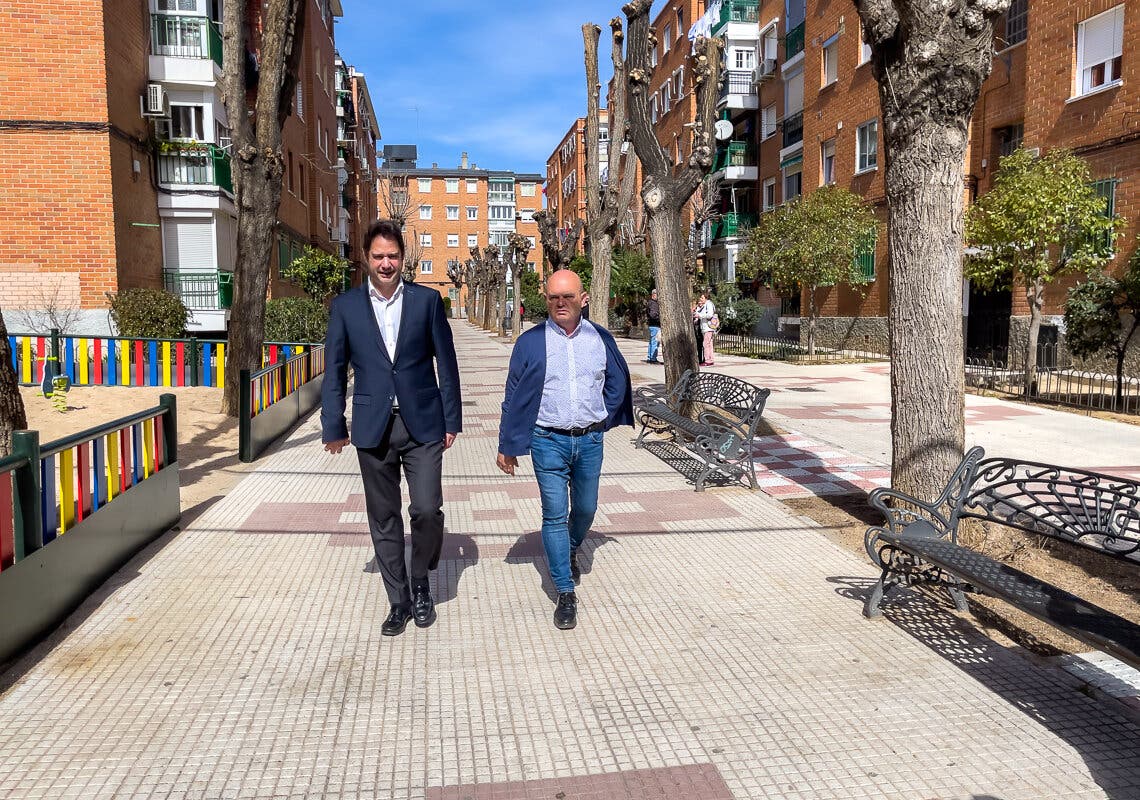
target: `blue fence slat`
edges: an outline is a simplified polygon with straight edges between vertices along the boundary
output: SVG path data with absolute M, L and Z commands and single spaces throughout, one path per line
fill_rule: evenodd
M 212 355 L 213 345 L 209 342 L 204 342 L 201 349 L 202 357 L 202 369 L 201 371 L 202 385 L 209 387 L 213 385 L 212 374 Z
M 68 337 L 64 339 L 64 352 L 63 356 L 65 364 L 65 373 L 73 385 L 76 381 L 75 352 L 74 338 Z
M 154 340 L 150 340 L 148 344 L 149 365 L 148 380 L 148 386 L 156 386 L 160 385 L 158 374 L 158 342 Z
M 118 381 L 117 371 L 118 367 L 117 346 L 118 342 L 112 339 L 108 339 L 107 342 L 106 352 L 107 368 L 105 373 L 107 385 L 117 385 Z
M 56 504 L 56 480 L 55 455 L 41 457 L 41 512 L 43 541 L 45 545 L 56 538 L 58 511 Z
M 93 441 L 93 460 L 92 505 L 92 513 L 98 510 L 105 502 L 106 486 L 105 463 L 105 436 L 97 436 Z

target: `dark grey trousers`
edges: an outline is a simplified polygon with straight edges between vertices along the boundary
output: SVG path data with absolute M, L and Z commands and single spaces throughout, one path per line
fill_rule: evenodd
M 412 439 L 399 415 L 394 413 L 384 439 L 378 447 L 357 450 L 363 480 L 368 522 L 377 560 L 390 603 L 411 607 L 411 585 L 427 585 L 429 572 L 437 567 L 441 551 L 444 523 L 441 471 L 442 466 L 443 442 L 419 443 Z M 400 488 L 401 466 L 406 474 L 410 497 L 411 547 L 410 581 L 406 564 Z

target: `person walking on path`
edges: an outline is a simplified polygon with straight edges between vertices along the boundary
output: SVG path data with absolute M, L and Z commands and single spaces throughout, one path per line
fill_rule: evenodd
M 714 343 L 715 329 L 711 321 L 716 314 L 715 306 L 706 292 L 702 292 L 694 312 L 694 318 L 699 324 L 703 343 L 700 366 L 714 366 Z
M 521 334 L 511 354 L 502 407 L 497 465 L 507 475 L 514 475 L 520 455 L 530 452 L 540 492 L 543 522 L 541 533 L 551 580 L 558 595 L 553 624 L 563 630 L 575 627 L 577 618 L 576 584 L 580 581 L 578 550 L 587 535 L 596 513 L 603 452 L 603 432 L 619 425 L 633 425 L 631 380 L 628 367 L 612 335 L 581 316 L 585 296 L 578 274 L 566 269 L 554 272 L 547 280 L 548 320 Z
M 387 219 L 372 224 L 364 239 L 367 280 L 360 288 L 340 295 L 332 303 L 325 345 L 326 374 L 322 388 L 322 439 L 326 451 L 337 454 L 350 442 L 345 418 L 347 369 L 350 364 L 355 374 L 351 443 L 356 447 L 362 475 L 369 528 L 391 608 L 380 632 L 387 637 L 402 634 L 410 617 L 418 627 L 428 627 L 436 617 L 428 574 L 438 566 L 443 537 L 442 456 L 462 429 L 460 382 L 456 355 L 441 296 L 435 290 L 401 280 L 404 244 L 399 224 Z M 410 576 L 406 565 L 400 483 L 401 466 L 407 476 L 412 547 Z
M 646 316 L 649 335 L 648 351 L 645 363 L 661 363 L 658 356 L 660 329 L 660 308 L 657 289 L 653 288 L 650 292 L 650 296 L 646 304 Z

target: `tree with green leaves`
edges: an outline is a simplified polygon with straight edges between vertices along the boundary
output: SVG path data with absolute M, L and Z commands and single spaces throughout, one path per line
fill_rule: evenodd
M 1092 187 L 1087 163 L 1067 150 L 1057 148 L 1040 156 L 1022 148 L 1002 159 L 991 189 L 976 201 L 967 214 L 966 239 L 975 252 L 965 261 L 965 275 L 983 290 L 1010 289 L 1020 284 L 1030 310 L 1030 322 L 1023 360 L 1025 393 L 1034 393 L 1037 349 L 1045 287 L 1062 276 L 1098 270 L 1110 259 L 1117 222 L 1106 215 L 1106 201 Z
M 615 311 L 625 315 L 631 326 L 639 324 L 642 312 L 650 291 L 653 286 L 653 263 L 647 255 L 636 249 L 618 248 L 612 251 L 611 264 L 612 289 L 617 300 Z
M 296 285 L 315 300 L 323 302 L 344 290 L 348 283 L 350 266 L 347 261 L 335 255 L 310 246 L 305 246 L 302 254 L 291 263 L 281 269 L 282 276 Z
M 1115 360 L 1115 395 L 1118 408 L 1123 404 L 1123 368 L 1128 349 L 1134 335 L 1140 327 L 1140 237 L 1137 237 L 1137 245 L 1121 277 L 1114 277 L 1102 272 L 1091 274 L 1087 280 L 1070 289 L 1065 308 L 1066 343 L 1072 353 L 1082 358 L 1108 354 Z
M 817 294 L 820 288 L 838 284 L 863 285 L 871 280 L 861 271 L 856 259 L 857 252 L 875 237 L 878 224 L 869 204 L 847 189 L 835 186 L 824 186 L 762 215 L 758 225 L 749 234 L 748 242 L 737 265 L 738 277 L 752 277 L 758 274 L 769 274 L 772 285 L 782 289 L 804 287 L 808 297 L 808 357 L 815 355 L 815 328 L 818 315 Z

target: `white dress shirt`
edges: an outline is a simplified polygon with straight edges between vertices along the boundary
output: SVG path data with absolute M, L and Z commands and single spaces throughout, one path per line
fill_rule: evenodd
M 390 299 L 385 299 L 374 286 L 370 284 L 370 297 L 372 309 L 390 360 L 394 363 L 397 342 L 402 314 L 403 285 L 401 280 Z
M 586 426 L 607 419 L 604 394 L 607 360 L 605 345 L 595 326 L 584 318 L 572 333 L 568 334 L 549 317 L 545 327 L 546 345 L 546 368 L 544 386 L 536 422 L 539 426 L 565 429 Z

